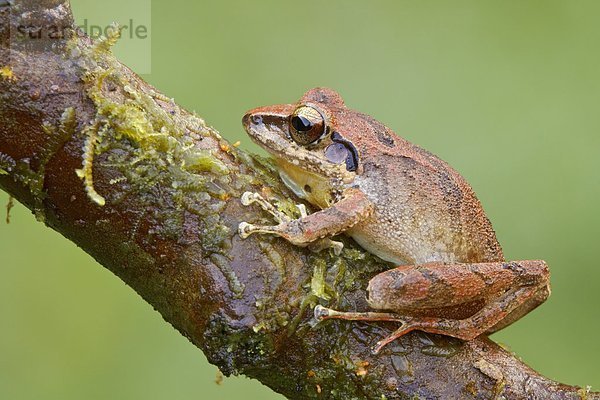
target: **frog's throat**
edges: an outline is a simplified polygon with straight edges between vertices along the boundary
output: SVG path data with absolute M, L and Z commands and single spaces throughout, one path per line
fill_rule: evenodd
M 321 209 L 330 207 L 336 200 L 335 193 L 341 192 L 341 182 L 327 178 L 325 178 L 305 172 L 299 176 L 288 169 L 280 169 L 279 173 L 280 177 L 286 186 L 297 196 L 308 201 L 311 204 Z
M 303 186 L 299 184 L 287 174 L 284 170 L 280 170 L 279 173 L 281 179 L 286 186 L 297 196 L 303 199 L 306 199 L 308 195 Z

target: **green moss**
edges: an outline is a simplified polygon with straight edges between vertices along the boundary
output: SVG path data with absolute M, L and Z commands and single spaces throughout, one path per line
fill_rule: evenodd
M 206 252 L 224 254 L 231 248 L 231 243 L 230 239 L 233 234 L 227 226 L 219 224 L 219 220 L 210 221 L 217 218 L 213 215 L 203 221 L 203 226 L 200 232 L 200 239 L 202 247 Z
M 578 389 L 577 393 L 581 399 L 582 400 L 586 400 L 588 399 L 588 395 L 591 389 L 591 387 L 589 386 L 584 387 L 586 388 L 582 388 Z
M 245 285 L 241 283 L 233 270 L 230 266 L 230 261 L 224 256 L 220 254 L 214 253 L 210 257 L 211 262 L 220 269 L 220 271 L 224 274 L 227 281 L 230 289 L 234 295 L 234 298 L 238 299 L 242 297 L 245 289 Z
M 459 348 L 450 346 L 425 346 L 421 348 L 421 352 L 424 354 L 437 357 L 449 358 L 458 352 Z
M 153 234 L 196 241 L 200 252 L 223 273 L 233 297 L 243 298 L 246 288 L 225 254 L 235 233 L 222 222 L 221 213 L 230 197 L 234 198 L 253 185 L 265 187 L 277 198 L 276 207 L 288 215 L 298 217 L 297 207 L 277 177 L 277 169 L 270 159 L 248 155 L 227 144 L 199 118 L 181 112 L 171 104 L 172 100 L 149 90 L 119 65 L 109 52 L 114 40 L 108 38 L 105 43 L 92 48 L 75 41 L 70 48 L 79 65 L 88 96 L 96 108 L 96 114 L 82 131 L 87 146 L 82 151 L 83 176 L 95 177 L 98 187 L 94 189 L 94 179 L 83 180 L 90 199 L 100 204 L 92 193 L 97 193 L 109 205 L 135 197 L 139 211 L 137 226 L 151 226 Z M 307 312 L 319 302 L 333 302 L 346 309 L 344 292 L 354 290 L 365 278 L 377 272 L 359 251 L 346 247 L 339 259 L 326 250 L 308 258 L 313 274 L 305 283 L 305 295 L 276 305 L 274 299 L 288 271 L 284 260 L 275 247 L 263 241 L 260 249 L 277 270 L 272 276 L 265 276 L 265 286 L 271 291 L 256 300 L 256 323 L 252 330 L 231 328 L 234 324 L 221 314 L 213 316 L 202 345 L 211 361 L 219 365 L 225 373 L 237 373 L 266 363 L 273 350 L 268 333 L 287 327 L 290 334 L 296 332 Z M 353 388 L 334 387 L 341 373 L 365 383 L 371 376 L 356 378 L 357 365 L 347 354 L 346 342 L 342 339 L 331 352 L 342 359 L 338 369 L 317 371 L 320 378 L 331 387 L 322 387 L 325 392 L 351 393 Z M 331 324 L 324 329 L 336 330 L 334 337 L 350 337 L 354 324 Z M 215 143 L 206 146 L 201 142 L 209 138 L 221 146 L 221 150 L 209 150 Z M 234 158 L 241 166 L 232 171 L 226 160 Z M 199 233 L 197 238 L 189 238 L 186 234 L 188 227 Z M 299 328 L 309 330 L 310 322 Z M 135 247 L 135 241 L 131 240 L 129 246 Z
M 311 294 L 320 299 L 327 301 L 331 300 L 331 295 L 327 293 L 333 290 L 327 285 L 325 280 L 326 268 L 326 264 L 325 260 L 319 258 L 314 260 L 313 261 L 313 273 L 310 286 L 311 290 Z
M 444 336 L 433 335 L 423 332 L 418 332 L 418 338 L 423 346 L 420 348 L 421 353 L 435 357 L 450 358 L 460 350 L 464 344 L 464 342 L 458 339 Z
M 307 309 L 311 308 L 311 309 L 315 307 L 318 303 L 318 298 L 311 293 L 306 294 L 301 300 L 300 305 L 298 309 L 298 313 L 294 316 L 289 325 L 287 334 L 290 336 L 294 334 L 298 329 L 299 326 L 303 319 Z
M 256 333 L 249 335 L 247 330 L 234 329 L 226 318 L 220 314 L 216 314 L 211 317 L 204 335 L 202 348 L 210 362 L 218 365 L 220 370 L 227 376 L 232 374 L 236 375 L 248 369 L 258 369 L 268 368 L 271 356 L 274 350 L 271 336 L 260 333 Z M 225 338 L 225 344 L 222 342 Z
M 221 140 L 214 130 L 206 126 L 203 120 L 192 114 L 184 114 L 174 105 L 172 100 L 146 87 L 118 63 L 110 51 L 120 35 L 116 25 L 109 35 L 91 47 L 75 38 L 69 45 L 71 55 L 81 69 L 81 75 L 89 98 L 96 108 L 96 115 L 83 130 L 85 141 L 82 151 L 82 168 L 77 171 L 83 182 L 89 198 L 99 205 L 118 202 L 132 194 L 140 201 L 140 209 L 161 209 L 161 214 L 149 216 L 155 223 L 156 233 L 169 237 L 181 236 L 187 212 L 199 216 L 199 223 L 206 227 L 200 229 L 199 242 L 206 254 L 221 253 L 230 246 L 230 238 L 235 234 L 220 222 L 220 215 L 228 199 L 235 190 L 232 185 L 242 174 L 233 179 L 228 165 L 219 158 L 218 150 L 203 148 L 202 143 L 205 137 Z M 110 191 L 111 195 L 105 199 L 104 189 L 96 189 L 94 183 L 98 173 L 108 172 L 106 168 L 98 169 L 98 165 L 110 168 L 110 173 L 119 175 L 110 177 L 109 184 L 118 186 Z M 241 289 L 231 271 L 225 271 L 229 276 L 237 294 Z
M 110 52 L 111 48 L 115 45 L 120 38 L 122 29 L 117 22 L 113 22 L 106 31 L 107 35 L 106 37 L 103 37 L 96 41 L 92 49 L 93 54 L 96 59 L 100 57 L 104 52 Z
M 263 331 L 268 332 L 272 332 L 288 325 L 291 318 L 290 314 L 292 301 L 280 303 L 274 300 L 285 276 L 287 272 L 284 258 L 269 242 L 259 242 L 260 249 L 265 256 L 277 270 L 277 273 L 263 275 L 265 288 L 267 288 L 263 297 L 256 300 L 255 305 L 257 309 L 255 316 L 258 322 L 253 328 L 255 332 Z
M 10 66 L 2 66 L 4 67 L 0 67 L 0 78 L 11 81 L 15 81 L 16 79 L 14 72 Z
M 278 278 L 283 278 L 286 274 L 286 265 L 284 260 L 280 253 L 269 243 L 260 241 L 259 244 L 260 249 L 270 262 L 276 267 L 278 274 Z
M 184 155 L 184 163 L 183 167 L 188 171 L 196 173 L 209 172 L 220 175 L 226 175 L 230 173 L 227 166 L 216 158 L 213 152 L 206 150 L 199 150 L 194 153 L 190 152 Z
M 46 169 L 47 165 L 52 159 L 72 137 L 75 133 L 76 121 L 75 112 L 73 108 L 66 108 L 56 126 L 45 122 L 43 129 L 47 136 L 44 141 L 44 147 L 37 153 L 37 157 L 32 161 L 28 159 L 17 162 L 7 155 L 0 153 L 0 174 L 9 174 L 14 172 L 13 178 L 21 182 L 30 189 L 34 203 L 34 213 L 37 219 L 41 222 L 45 221 L 44 207 L 43 203 L 46 197 L 45 186 Z

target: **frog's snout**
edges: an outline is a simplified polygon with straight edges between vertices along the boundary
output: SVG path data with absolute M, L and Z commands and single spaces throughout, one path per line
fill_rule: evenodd
M 263 125 L 263 119 L 261 115 L 250 113 L 248 113 L 244 115 L 242 119 L 242 123 L 244 127 L 253 127 Z

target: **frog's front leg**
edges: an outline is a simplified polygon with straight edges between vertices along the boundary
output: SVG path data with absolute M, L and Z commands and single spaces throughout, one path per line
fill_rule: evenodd
M 244 194 L 242 201 L 246 204 L 256 202 L 264 209 L 273 215 L 278 222 L 276 226 L 262 226 L 254 225 L 243 222 L 239 224 L 239 233 L 241 237 L 245 238 L 254 233 L 275 234 L 298 246 L 307 246 L 334 235 L 343 232 L 369 217 L 372 213 L 374 208 L 373 204 L 359 189 L 349 189 L 341 200 L 329 207 L 309 215 L 301 210 L 302 218 L 292 219 L 282 213 L 269 203 L 255 194 Z
M 470 264 L 454 264 L 432 263 L 416 266 L 403 266 L 378 274 L 369 283 L 369 305 L 375 309 L 393 311 L 389 312 L 345 313 L 332 310 L 319 306 L 315 307 L 315 317 L 320 320 L 334 318 L 352 320 L 379 321 L 396 321 L 402 324 L 393 334 L 377 343 L 374 351 L 378 352 L 382 347 L 399 337 L 413 330 L 442 334 L 465 340 L 470 340 L 484 333 L 492 333 L 512 323 L 542 303 L 548 296 L 550 292 L 548 268 L 544 261 L 520 261 Z

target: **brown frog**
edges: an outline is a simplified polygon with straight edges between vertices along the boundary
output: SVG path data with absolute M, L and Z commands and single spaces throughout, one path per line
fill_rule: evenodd
M 329 237 L 343 232 L 350 236 L 366 250 L 400 266 L 372 277 L 368 287 L 370 307 L 383 312 L 339 312 L 320 306 L 315 307 L 315 315 L 319 320 L 332 318 L 374 321 L 397 321 L 402 325 L 391 335 L 378 343 L 373 351 L 377 352 L 386 344 L 412 330 L 418 330 L 470 340 L 484 333 L 492 333 L 512 323 L 545 301 L 550 292 L 548 269 L 544 261 L 506 262 L 492 227 L 472 189 L 462 176 L 439 158 L 399 137 L 387 127 L 369 116 L 349 109 L 335 91 L 325 88 L 316 88 L 307 92 L 298 103 L 262 107 L 251 110 L 243 118 L 243 125 L 253 140 L 275 157 L 283 182 L 299 196 L 321 210 L 308 216 L 303 208 L 301 219 L 290 219 L 256 193 L 245 193 L 241 201 L 247 205 L 256 202 L 276 218 L 279 224 L 272 226 L 257 226 L 242 222 L 238 231 L 243 238 L 253 233 L 278 235 L 299 246 L 314 245 L 317 249 L 330 244 L 339 252 L 342 244 L 329 241 Z

